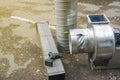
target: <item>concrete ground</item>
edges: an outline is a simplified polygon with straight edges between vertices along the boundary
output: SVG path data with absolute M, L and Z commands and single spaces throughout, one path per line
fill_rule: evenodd
M 51 29 L 53 33 L 55 33 L 54 24 L 54 1 L 52 0 L 0 0 L 0 80 L 45 80 L 47 79 L 46 75 L 47 77 L 46 71 L 43 64 L 43 60 L 40 43 L 36 33 L 36 23 L 42 21 L 49 21 L 50 25 L 52 25 Z M 64 53 L 62 54 L 64 55 L 63 62 L 66 73 L 66 80 L 120 80 L 120 70 L 101 70 L 91 71 L 88 66 L 87 60 L 87 56 L 86 54 L 80 55 L 81 54 L 75 55 L 71 55 Z M 106 14 L 109 18 L 113 27 L 120 28 L 120 1 L 118 0 L 79 0 L 78 7 L 78 26 L 79 28 L 83 28 L 87 26 L 87 22 L 86 15 L 88 14 L 92 14 L 101 13 Z

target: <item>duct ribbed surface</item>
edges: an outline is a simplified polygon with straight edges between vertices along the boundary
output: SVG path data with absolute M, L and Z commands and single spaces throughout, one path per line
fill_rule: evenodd
M 55 0 L 55 17 L 56 31 L 57 36 L 58 48 L 59 50 L 65 52 L 69 52 L 69 39 L 68 37 L 69 33 L 69 29 L 74 29 L 76 27 L 77 23 L 77 0 Z

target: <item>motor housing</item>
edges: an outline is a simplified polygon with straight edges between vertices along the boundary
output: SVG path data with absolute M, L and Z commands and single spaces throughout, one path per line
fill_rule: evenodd
M 119 40 L 120 42 L 119 34 L 119 30 L 117 29 L 112 28 L 108 19 L 105 15 L 97 14 L 93 14 L 91 15 L 86 16 L 88 17 L 88 24 L 87 28 L 83 29 L 72 29 L 70 30 L 69 39 L 69 46 L 70 52 L 71 54 L 76 53 L 74 54 L 79 53 L 88 53 L 88 59 L 91 69 L 99 69 L 108 68 L 110 62 L 116 54 L 115 51 L 117 50 L 115 49 L 119 47 Z M 117 49 L 118 50 L 120 49 Z

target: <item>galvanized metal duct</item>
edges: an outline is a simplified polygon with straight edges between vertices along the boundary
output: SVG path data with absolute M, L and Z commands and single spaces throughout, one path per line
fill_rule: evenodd
M 89 29 L 72 29 L 70 30 L 69 41 L 69 46 L 70 54 L 74 54 L 72 53 L 76 54 L 81 53 L 85 53 L 92 52 L 94 48 L 94 34 L 91 28 L 87 28 Z
M 109 61 L 113 56 L 113 55 L 115 52 L 115 40 L 113 28 L 109 25 L 109 21 L 107 17 L 104 15 L 89 15 L 88 18 L 88 28 L 84 29 L 72 29 L 70 30 L 69 41 L 70 50 L 71 54 L 74 53 L 88 53 L 89 57 L 89 60 L 91 68 L 98 66 L 103 66 L 107 65 Z
M 74 29 L 76 27 L 77 23 L 77 0 L 55 0 L 55 17 L 56 31 L 57 36 L 58 48 L 59 50 L 65 52 L 69 52 L 69 41 L 68 37 L 69 33 L 69 29 Z

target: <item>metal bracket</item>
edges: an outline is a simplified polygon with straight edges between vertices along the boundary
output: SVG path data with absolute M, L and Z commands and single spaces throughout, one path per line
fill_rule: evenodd
M 51 52 L 49 52 L 48 55 L 49 56 L 45 61 L 45 65 L 51 67 L 53 67 L 53 62 L 57 59 L 59 59 L 63 57 L 62 55 L 57 53 Z

